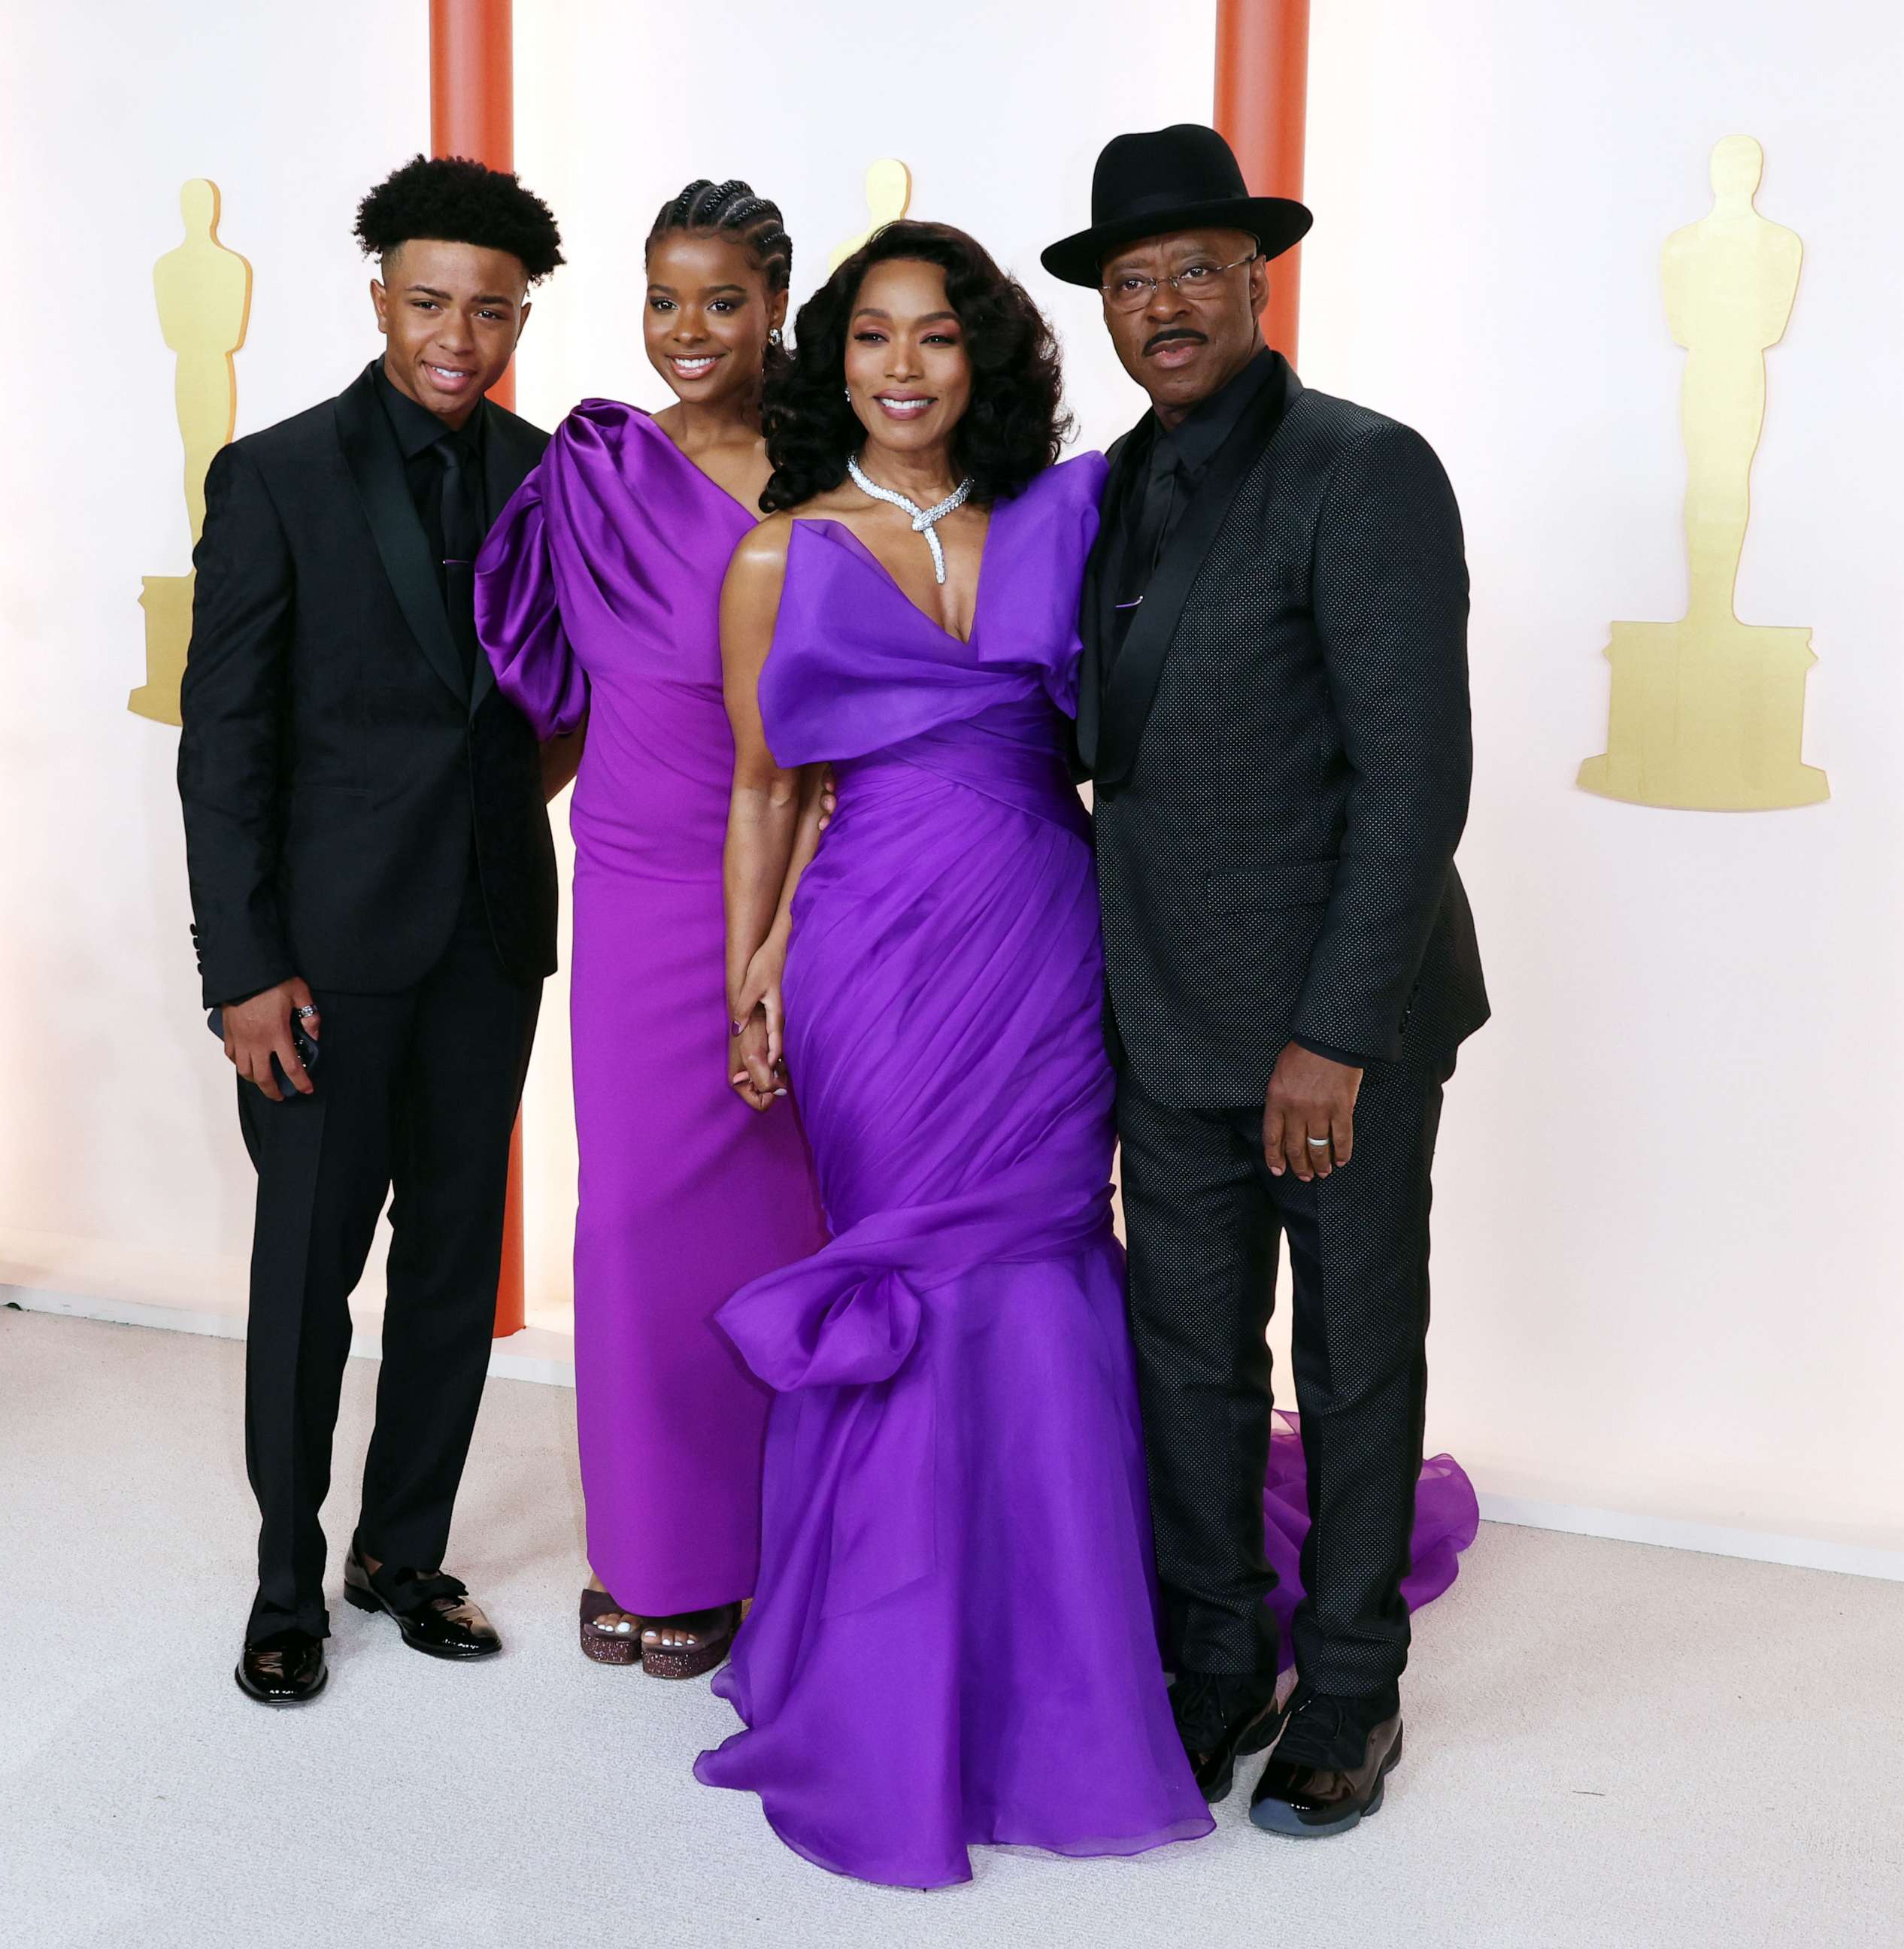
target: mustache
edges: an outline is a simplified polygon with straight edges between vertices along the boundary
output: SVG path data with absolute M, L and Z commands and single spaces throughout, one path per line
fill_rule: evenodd
M 1162 346 L 1171 342 L 1187 340 L 1199 343 L 1207 343 L 1206 335 L 1186 328 L 1165 328 L 1152 337 L 1143 347 L 1143 355 L 1147 356 Z

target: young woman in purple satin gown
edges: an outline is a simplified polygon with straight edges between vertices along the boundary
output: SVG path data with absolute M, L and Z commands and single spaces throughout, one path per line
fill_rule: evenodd
M 581 1646 L 591 1657 L 677 1678 L 708 1669 L 723 1656 L 757 1572 L 761 1458 L 769 1394 L 713 1323 L 717 1307 L 749 1279 L 813 1251 L 823 1237 L 807 1151 L 792 1115 L 756 1120 L 714 1071 L 723 1051 L 721 857 L 734 752 L 721 695 L 717 605 L 727 557 L 752 526 L 768 471 L 758 421 L 763 362 L 777 355 L 791 250 L 778 210 L 742 184 L 695 182 L 663 210 L 647 244 L 646 351 L 677 399 L 657 417 L 603 399 L 578 406 L 499 522 L 478 568 L 478 626 L 500 685 L 546 738 L 577 748 L 571 1031 L 580 1178 L 574 1262 L 577 1424 L 593 1583 L 581 1596 Z
M 960 232 L 904 222 L 880 232 L 801 312 L 795 380 L 768 401 L 771 518 L 742 540 L 723 595 L 723 648 L 738 757 L 727 853 L 730 998 L 743 1028 L 729 1060 L 772 1122 L 781 1046 L 814 1149 L 832 1240 L 818 1254 L 760 1279 L 723 1308 L 720 1324 L 776 1396 L 767 1435 L 761 1581 L 719 1691 L 747 1727 L 697 1763 L 704 1783 L 754 1791 L 786 1842 L 832 1870 L 915 1888 L 966 1879 L 973 1843 L 1023 1843 L 1065 1854 L 1124 1854 L 1207 1832 L 1212 1824 L 1173 1724 L 1158 1646 L 1134 1382 L 1111 1202 L 1112 1077 L 1103 1040 L 1101 946 L 1087 823 L 1063 760 L 1080 648 L 1073 624 L 1105 467 L 1094 454 L 1057 466 L 1059 373 L 1051 335 L 1028 297 Z M 796 825 L 799 769 L 826 762 L 839 777 L 839 810 L 815 859 Z M 1421 1538 L 1413 1597 L 1445 1585 L 1459 1534 Z M 1266 1511 L 1284 1531 L 1300 1449 L 1284 1440 Z

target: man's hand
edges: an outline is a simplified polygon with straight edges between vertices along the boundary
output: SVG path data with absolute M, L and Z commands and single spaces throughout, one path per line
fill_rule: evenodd
M 1352 1154 L 1353 1115 L 1363 1070 L 1320 1056 L 1292 1042 L 1282 1050 L 1268 1087 L 1263 1128 L 1265 1161 L 1273 1177 L 1291 1170 L 1304 1183 L 1330 1176 L 1333 1168 L 1349 1164 Z
M 294 1012 L 310 1007 L 314 1011 L 301 1020 L 304 1033 L 316 1041 L 319 1037 L 322 1021 L 314 1009 L 311 992 L 303 979 L 294 977 L 242 1002 L 227 1006 L 222 1011 L 225 1051 L 242 1079 L 252 1082 L 272 1101 L 282 1101 L 284 1097 L 271 1067 L 273 1055 L 295 1090 L 306 1096 L 313 1093 L 314 1086 L 297 1053 L 291 1030 Z

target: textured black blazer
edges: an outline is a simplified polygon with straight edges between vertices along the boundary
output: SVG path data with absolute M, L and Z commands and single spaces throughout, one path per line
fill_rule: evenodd
M 1489 1010 L 1470 911 L 1453 858 L 1467 812 L 1472 754 L 1466 650 L 1468 588 L 1458 511 L 1443 470 L 1428 444 L 1409 428 L 1347 402 L 1305 389 L 1280 357 L 1277 371 L 1204 472 L 1103 682 L 1103 558 L 1148 443 L 1130 435 L 1112 449 L 1103 521 L 1083 600 L 1078 769 L 1092 779 L 1111 1034 L 1148 1095 L 1175 1107 L 1236 1107 L 1260 1102 L 1277 1054 L 1294 1037 L 1373 1062 L 1447 1053 L 1486 1019 Z
M 418 981 L 449 943 L 475 856 L 494 943 L 506 971 L 525 984 L 553 971 L 558 890 L 535 738 L 527 721 L 497 691 L 485 658 L 468 685 L 394 433 L 377 393 L 374 364 L 338 398 L 223 448 L 207 473 L 206 522 L 198 549 L 192 638 L 182 685 L 179 776 L 201 983 L 208 1006 L 257 992 L 293 974 L 347 992 L 393 993 Z M 485 498 L 498 511 L 540 457 L 547 435 L 487 402 Z

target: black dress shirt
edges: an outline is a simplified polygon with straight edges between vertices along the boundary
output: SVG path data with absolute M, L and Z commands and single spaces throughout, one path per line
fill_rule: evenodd
M 377 368 L 378 390 L 403 456 L 407 486 L 425 532 L 450 621 L 464 660 L 465 676 L 472 679 L 478 647 L 474 619 L 473 565 L 490 524 L 484 501 L 484 441 L 488 404 L 484 399 L 461 429 L 453 430 L 430 410 L 394 387 L 381 365 Z

